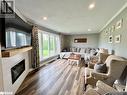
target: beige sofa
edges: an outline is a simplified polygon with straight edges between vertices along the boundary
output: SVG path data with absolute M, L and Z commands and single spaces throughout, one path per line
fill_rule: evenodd
M 97 52 L 97 49 L 95 48 L 83 48 L 73 47 L 69 49 L 69 52 L 61 52 L 60 54 L 60 58 L 68 58 L 69 57 L 71 53 L 80 54 L 82 59 L 83 57 L 85 60 L 89 58 L 95 53 Z

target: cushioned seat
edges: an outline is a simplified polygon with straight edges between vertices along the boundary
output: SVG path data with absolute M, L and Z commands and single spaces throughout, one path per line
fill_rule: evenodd
M 91 73 L 89 78 L 86 78 L 87 84 L 91 84 L 91 85 L 95 86 L 97 80 L 101 80 L 105 82 L 110 85 L 112 85 L 116 79 L 119 79 L 121 75 L 127 64 L 127 60 L 125 60 L 125 59 L 118 56 L 112 55 L 108 56 L 108 57 L 105 62 L 106 65 L 108 69 L 107 73 L 99 73 L 95 71 L 92 69 L 90 69 Z M 86 69 L 85 67 L 86 70 L 84 71 L 89 70 L 89 68 Z

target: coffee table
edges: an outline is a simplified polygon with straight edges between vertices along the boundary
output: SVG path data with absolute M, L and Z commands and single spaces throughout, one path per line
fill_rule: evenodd
M 69 61 L 75 61 L 78 67 L 79 62 L 80 64 L 81 59 L 81 55 L 79 54 L 70 54 L 70 56 L 68 58 Z

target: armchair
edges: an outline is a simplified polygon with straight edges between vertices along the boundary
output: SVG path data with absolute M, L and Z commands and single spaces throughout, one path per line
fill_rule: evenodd
M 96 87 L 94 88 L 88 88 L 84 94 L 85 95 L 103 95 L 109 92 L 111 93 L 115 92 L 119 92 L 117 90 L 110 86 L 99 80 L 98 80 L 96 84 Z
M 85 72 L 87 72 L 87 76 L 89 73 L 89 77 L 86 78 L 86 82 L 84 83 L 89 84 L 90 84 L 94 86 L 95 86 L 95 85 L 98 80 L 102 80 L 103 81 L 109 85 L 112 85 L 114 81 L 120 77 L 123 71 L 127 64 L 127 60 L 124 59 L 118 56 L 112 55 L 111 55 L 106 59 L 105 63 L 107 67 L 108 68 L 107 73 L 99 73 L 94 70 L 95 69 L 85 68 Z
M 98 62 L 100 62 L 104 63 L 105 62 L 107 58 L 110 54 L 104 53 L 98 53 L 98 55 L 92 57 L 90 63 L 89 61 L 88 67 L 93 69 L 95 64 Z
M 120 92 L 115 89 L 112 87 L 99 80 L 98 80 L 96 84 L 96 87 L 94 88 L 89 87 L 85 92 L 84 95 L 127 95 L 127 89 L 126 89 L 125 90 L 124 92 Z M 127 88 L 127 81 L 126 83 L 126 87 Z

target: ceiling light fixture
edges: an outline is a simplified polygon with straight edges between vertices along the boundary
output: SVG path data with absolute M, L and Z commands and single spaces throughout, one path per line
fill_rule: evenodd
M 47 17 L 43 17 L 43 20 L 47 20 Z
M 93 9 L 95 7 L 95 3 L 91 3 L 93 4 L 90 4 L 88 8 L 91 9 Z
M 88 29 L 88 31 L 91 31 L 91 29 Z

